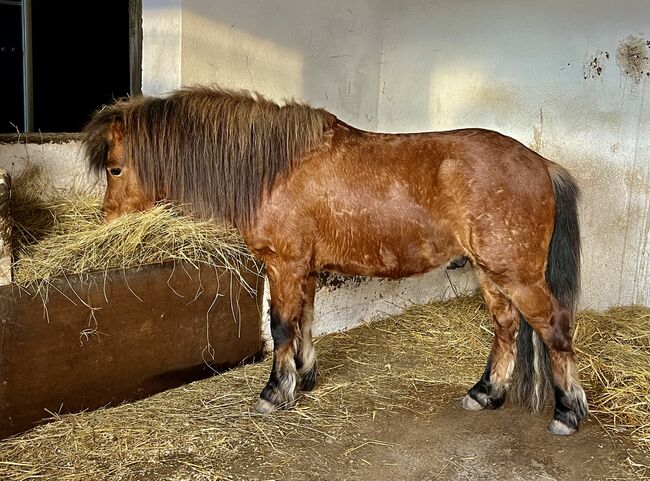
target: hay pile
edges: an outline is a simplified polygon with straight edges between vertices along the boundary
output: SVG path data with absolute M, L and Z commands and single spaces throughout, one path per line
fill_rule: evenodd
M 62 275 L 79 274 L 116 268 L 125 268 L 169 260 L 184 261 L 196 266 L 202 264 L 229 270 L 238 275 L 242 269 L 253 269 L 252 258 L 238 232 L 230 225 L 194 220 L 182 215 L 172 205 L 160 205 L 147 212 L 126 215 L 109 224 L 103 222 L 100 211 L 101 200 L 97 195 L 80 188 L 56 189 L 38 167 L 30 167 L 13 181 L 12 189 L 14 272 L 14 280 L 18 285 L 39 289 L 47 286 L 49 279 Z
M 587 391 L 591 410 L 602 422 L 612 432 L 631 436 L 638 444 L 646 449 L 650 449 L 650 308 L 637 306 L 612 308 L 603 313 L 585 311 L 578 316 L 575 335 L 575 340 L 582 381 Z

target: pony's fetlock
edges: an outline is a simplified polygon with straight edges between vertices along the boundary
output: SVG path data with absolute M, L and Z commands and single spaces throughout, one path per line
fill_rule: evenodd
M 315 387 L 317 379 L 317 366 L 315 362 L 310 369 L 306 371 L 300 372 L 300 390 L 305 391 L 311 391 Z
M 491 356 L 488 360 L 486 367 L 481 378 L 468 392 L 462 402 L 463 408 L 473 411 L 483 409 L 496 409 L 503 405 L 506 395 L 506 385 L 491 382 L 490 379 L 492 367 L 492 360 Z
M 555 402 L 554 417 L 549 427 L 550 432 L 557 435 L 568 435 L 572 434 L 578 430 L 580 422 L 586 418 L 588 411 L 586 397 L 582 388 L 579 384 L 572 384 L 567 391 L 555 386 Z
M 280 372 L 273 371 L 270 376 L 269 380 L 267 384 L 260 394 L 260 400 L 257 404 L 256 409 L 259 412 L 268 412 L 277 409 L 287 409 L 295 406 L 297 382 L 297 373 L 293 370 L 284 370 Z
M 496 409 L 500 407 L 504 404 L 506 396 L 506 390 L 504 386 L 489 383 L 483 378 L 473 386 L 463 400 L 463 407 L 468 410 L 491 409 Z M 480 407 L 478 409 L 477 403 Z

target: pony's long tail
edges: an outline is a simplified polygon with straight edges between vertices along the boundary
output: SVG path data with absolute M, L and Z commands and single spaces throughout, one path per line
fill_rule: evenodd
M 546 281 L 552 293 L 563 306 L 574 312 L 580 285 L 580 239 L 577 204 L 579 196 L 579 190 L 574 180 L 566 170 L 555 164 L 550 164 L 549 168 L 556 204 L 555 225 L 549 249 L 546 272 Z M 541 410 L 553 396 L 553 380 L 549 354 L 546 346 L 525 319 L 520 315 L 520 328 L 517 338 L 517 357 L 511 383 L 510 398 L 514 403 L 536 410 Z

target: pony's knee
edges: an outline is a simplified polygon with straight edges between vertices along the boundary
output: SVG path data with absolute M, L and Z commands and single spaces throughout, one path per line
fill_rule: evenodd
M 275 348 L 290 344 L 295 342 L 295 323 L 289 322 L 291 321 L 282 318 L 276 308 L 271 306 L 270 321 L 271 335 L 273 339 Z

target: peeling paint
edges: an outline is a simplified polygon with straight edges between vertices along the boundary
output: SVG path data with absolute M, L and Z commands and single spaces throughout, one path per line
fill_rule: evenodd
M 605 70 L 608 59 L 609 61 L 610 55 L 608 51 L 599 51 L 592 54 L 588 53 L 583 64 L 582 75 L 585 80 L 597 78 L 601 76 Z
M 358 287 L 368 279 L 361 276 L 348 276 L 335 273 L 321 272 L 318 276 L 318 288 L 331 291 L 345 286 Z
M 621 74 L 633 80 L 638 84 L 643 76 L 650 76 L 649 65 L 650 67 L 650 41 L 646 40 L 643 35 L 629 35 L 625 40 L 621 41 L 617 49 L 616 58 L 616 62 L 621 71 Z

